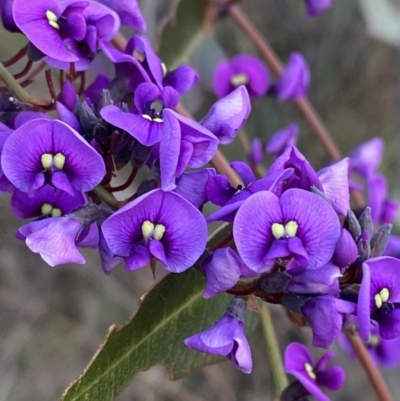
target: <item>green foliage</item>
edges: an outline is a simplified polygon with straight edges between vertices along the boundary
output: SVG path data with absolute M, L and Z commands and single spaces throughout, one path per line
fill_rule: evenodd
M 195 369 L 221 361 L 221 357 L 215 357 L 189 349 L 184 345 L 183 340 L 190 335 L 208 328 L 222 316 L 231 297 L 225 294 L 206 300 L 202 298 L 202 294 L 204 286 L 204 276 L 193 268 L 183 274 L 170 274 L 154 287 L 143 297 L 137 312 L 130 321 L 121 328 L 111 326 L 105 340 L 82 375 L 70 385 L 61 398 L 62 401 L 87 401 L 91 400 L 102 401 L 113 400 L 126 386 L 136 373 L 147 370 L 155 365 L 162 364 L 168 368 L 171 379 L 176 379 L 186 375 Z
M 158 54 L 166 65 L 168 70 L 172 70 L 182 64 L 188 62 L 188 58 L 203 40 L 205 36 L 204 29 L 204 24 L 207 2 L 199 0 L 178 0 L 175 4 L 176 13 L 173 13 L 160 30 L 159 35 L 159 50 Z

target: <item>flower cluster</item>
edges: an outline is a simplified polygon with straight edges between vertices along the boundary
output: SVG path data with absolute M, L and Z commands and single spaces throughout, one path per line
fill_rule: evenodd
M 251 102 L 262 96 L 276 97 L 277 101 L 299 101 L 308 91 L 310 75 L 306 60 L 298 53 L 292 53 L 281 76 L 274 81 L 262 61 L 250 55 L 239 55 L 218 65 L 214 74 L 214 90 L 218 98 L 204 117 L 197 121 L 180 112 L 180 97 L 195 87 L 199 79 L 197 72 L 186 64 L 168 72 L 145 35 L 133 34 L 122 50 L 111 43 L 122 23 L 144 32 L 146 24 L 135 1 L 13 0 L 2 3 L 3 24 L 10 30 L 22 32 L 30 42 L 24 51 L 31 62 L 41 60 L 61 70 L 62 85 L 47 107 L 8 102 L 2 105 L 0 128 L 0 192 L 11 192 L 11 207 L 16 217 L 30 220 L 18 230 L 17 237 L 51 266 L 67 263 L 85 263 L 79 247 L 91 247 L 99 251 L 104 272 L 109 275 L 121 262 L 129 272 L 149 265 L 154 271 L 157 261 L 169 272 L 180 273 L 194 266 L 205 274 L 204 299 L 225 292 L 235 295 L 224 315 L 212 327 L 185 340 L 187 346 L 206 353 L 225 356 L 244 373 L 252 371 L 251 350 L 245 334 L 247 303 L 249 297 L 280 305 L 303 318 L 311 328 L 314 346 L 328 348 L 338 339 L 345 325 L 357 325 L 362 338 L 376 353 L 376 359 L 389 364 L 398 363 L 384 350 L 398 343 L 400 336 L 400 267 L 398 238 L 390 235 L 398 204 L 388 197 L 386 178 L 377 172 L 383 152 L 383 142 L 376 138 L 362 145 L 348 157 L 317 171 L 296 146 L 299 129 L 295 123 L 280 130 L 265 141 L 255 138 L 247 155 L 250 163 L 234 160 L 230 165 L 238 181 L 209 166 L 221 145 L 232 143 L 250 114 Z M 340 367 L 325 369 L 333 353 L 327 353 L 316 365 L 303 345 L 292 343 L 285 352 L 285 369 L 297 379 L 286 391 L 287 398 L 311 394 L 322 401 L 327 399 L 318 386 L 334 390 L 343 386 L 344 374 Z M 90 85 L 85 85 L 85 72 L 100 51 L 114 64 L 114 76 L 98 75 Z M 227 237 L 211 248 L 207 248 L 208 222 L 227 222 Z M 351 208 L 350 195 L 353 190 L 368 190 L 368 204 L 360 210 Z M 332 1 L 306 1 L 307 13 L 312 16 L 330 6 Z M 128 181 L 117 185 L 113 178 L 127 165 L 132 169 Z M 113 194 L 134 187 L 134 195 L 118 201 Z M 275 159 L 266 169 L 263 165 L 264 152 Z M 202 207 L 208 202 L 215 205 L 214 212 L 205 214 Z M 57 120 L 43 112 L 53 108 L 57 111 Z M 354 181 L 355 173 L 363 180 Z

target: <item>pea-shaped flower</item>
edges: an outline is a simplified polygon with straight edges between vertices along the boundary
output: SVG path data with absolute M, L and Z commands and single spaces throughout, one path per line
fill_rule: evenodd
M 135 270 L 148 265 L 153 257 L 162 262 L 166 269 L 172 272 L 182 272 L 194 264 L 204 251 L 207 237 L 207 227 L 204 217 L 194 206 L 179 195 L 172 192 L 165 192 L 160 189 L 156 189 L 138 198 L 125 206 L 111 216 L 103 223 L 102 228 L 103 235 L 109 249 L 114 255 L 126 259 L 126 270 Z
M 99 184 L 105 174 L 105 167 L 102 157 L 74 130 L 64 123 L 56 120 L 36 119 L 28 122 L 16 129 L 5 142 L 1 158 L 1 164 L 5 175 L 16 188 L 24 192 L 34 191 L 48 184 L 74 195 L 74 189 L 80 191 L 89 191 Z
M 340 234 L 340 226 L 338 217 L 331 205 L 321 197 L 313 193 L 295 188 L 287 190 L 279 199 L 274 193 L 267 191 L 261 191 L 248 198 L 239 209 L 234 220 L 233 232 L 236 245 L 240 256 L 246 265 L 255 272 L 262 272 L 268 270 L 279 258 L 288 260 L 294 258 L 300 265 L 313 269 L 320 267 L 325 264 L 331 259 Z

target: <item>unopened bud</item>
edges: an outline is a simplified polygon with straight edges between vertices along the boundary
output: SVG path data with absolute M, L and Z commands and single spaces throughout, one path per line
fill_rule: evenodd
M 392 228 L 392 224 L 386 224 L 379 228 L 379 229 L 372 237 L 370 242 L 371 250 L 371 257 L 377 257 L 382 255 L 386 248 L 390 235 Z
M 359 221 L 362 231 L 366 231 L 371 235 L 373 231 L 373 223 L 371 215 L 371 209 L 370 207 L 366 207 L 359 218 Z
M 351 209 L 349 209 L 345 220 L 344 227 L 350 232 L 353 237 L 353 238 L 357 240 L 360 236 L 362 232 L 360 224 L 354 213 Z

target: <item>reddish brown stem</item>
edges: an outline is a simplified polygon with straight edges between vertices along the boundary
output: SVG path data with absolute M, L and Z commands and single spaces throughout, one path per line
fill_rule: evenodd
M 71 81 L 71 82 L 75 80 L 76 74 L 75 63 L 70 63 L 70 70 L 68 75 L 67 73 L 67 79 Z
M 14 64 L 24 57 L 27 53 L 27 49 L 28 45 L 27 45 L 21 49 L 18 53 L 8 60 L 1 63 L 6 67 L 8 67 Z
M 85 85 L 86 77 L 85 71 L 83 71 L 79 73 L 80 77 L 80 84 L 78 92 L 78 96 L 81 96 L 83 93 L 85 89 Z
M 110 188 L 107 190 L 110 192 L 117 192 L 122 191 L 128 188 L 133 182 L 137 174 L 138 170 L 137 168 L 133 168 L 130 174 L 130 175 L 125 183 L 119 186 Z
M 60 73 L 59 77 L 59 81 L 60 89 L 62 89 L 64 82 L 64 70 L 60 70 L 59 73 Z
M 346 332 L 347 339 L 348 339 L 360 362 L 364 369 L 380 401 L 394 401 L 387 386 L 380 372 L 376 366 L 364 344 L 358 334 L 352 329 L 348 329 Z
M 215 250 L 223 247 L 229 244 L 233 239 L 233 233 L 231 232 L 228 236 L 221 240 L 218 244 L 214 246 L 210 249 L 212 251 L 216 251 Z
M 28 86 L 33 83 L 35 77 L 46 68 L 46 64 L 45 62 L 41 62 L 31 73 L 25 80 L 20 83 L 20 86 L 23 87 L 23 88 Z
M 22 71 L 18 73 L 13 75 L 14 78 L 17 79 L 24 77 L 30 70 L 33 64 L 34 63 L 30 60 L 29 59 L 25 66 L 23 70 Z
M 266 40 L 254 26 L 248 18 L 237 5 L 234 5 L 229 8 L 229 14 L 235 22 L 246 34 L 254 44 L 262 55 L 273 72 L 279 76 L 283 73 L 283 65 L 279 58 Z M 303 98 L 296 101 L 296 103 L 326 151 L 332 160 L 337 160 L 341 158 L 341 153 L 338 147 L 332 138 L 329 132 L 323 123 L 307 98 Z
M 55 91 L 53 82 L 52 77 L 52 73 L 50 68 L 47 68 L 45 71 L 46 81 L 49 91 L 51 98 L 51 102 L 54 104 L 57 96 Z

